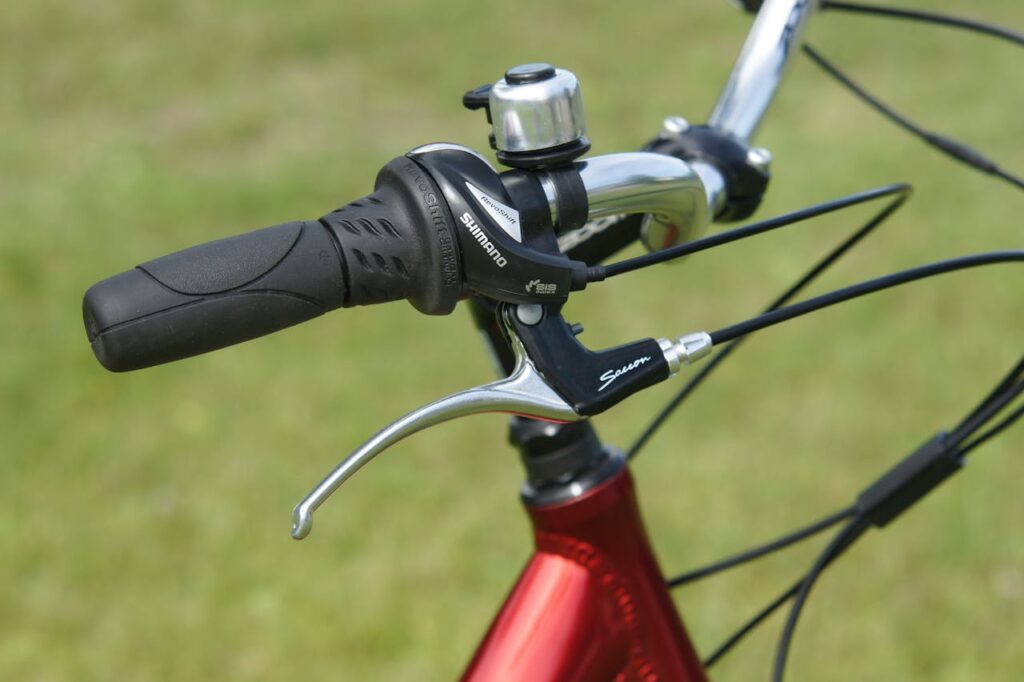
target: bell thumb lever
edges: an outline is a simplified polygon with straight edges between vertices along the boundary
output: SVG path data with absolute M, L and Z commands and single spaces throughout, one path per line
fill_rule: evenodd
M 430 427 L 459 417 L 488 412 L 502 412 L 559 422 L 576 421 L 583 418 L 548 385 L 529 358 L 519 338 L 507 319 L 503 318 L 515 356 L 514 370 L 507 378 L 450 395 L 407 414 L 380 431 L 338 464 L 294 509 L 291 536 L 298 541 L 305 538 L 312 530 L 313 514 L 340 486 L 377 455 L 406 437 Z

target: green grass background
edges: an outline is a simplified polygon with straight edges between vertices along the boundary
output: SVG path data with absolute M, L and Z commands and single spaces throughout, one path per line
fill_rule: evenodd
M 583 84 L 595 154 L 633 149 L 654 134 L 663 115 L 706 116 L 751 22 L 723 1 L 665 2 L 294 1 L 102 0 L 80 3 L 33 0 L 0 7 L 0 626 L 0 679 L 21 681 L 346 679 L 441 680 L 455 678 L 531 549 L 516 494 L 521 473 L 498 416 L 476 417 L 436 428 L 393 448 L 320 511 L 317 532 L 301 544 L 288 539 L 291 507 L 343 454 L 391 418 L 452 390 L 490 380 L 490 368 L 464 308 L 443 319 L 418 316 L 405 304 L 340 312 L 244 346 L 133 374 L 109 375 L 93 359 L 80 323 L 80 296 L 91 283 L 149 258 L 242 230 L 317 215 L 368 192 L 377 168 L 415 145 L 441 139 L 485 148 L 484 119 L 461 108 L 460 94 L 519 62 L 544 59 L 576 71 Z M 1019 353 L 1024 325 L 1020 275 L 1006 266 L 917 284 L 776 328 L 745 348 L 649 447 L 634 467 L 646 516 L 666 571 L 691 567 L 835 509 L 924 438 L 960 417 Z M 798 632 L 792 663 L 792 680 L 1010 680 L 1024 668 L 1024 433 L 1021 429 L 973 456 L 967 471 L 896 525 L 865 538 L 823 581 Z M 777 159 L 761 217 L 890 181 L 913 180 L 918 191 L 910 205 L 819 285 L 818 291 L 906 266 L 969 252 L 1021 247 L 1021 193 L 944 160 L 883 121 L 799 58 L 758 137 Z M 945 30 L 835 15 L 817 21 L 811 41 L 892 104 L 1024 171 L 1024 78 L 1018 49 Z M 593 287 L 570 304 L 591 347 L 724 325 L 756 310 L 862 218 L 864 209 Z M 684 590 L 677 597 L 699 649 L 705 652 L 806 566 L 815 551 L 809 546 Z M 596 419 L 603 437 L 624 445 L 680 382 L 679 378 Z M 720 680 L 765 679 L 778 625 L 776 618 L 714 672 Z M 954 0 L 941 8 L 1024 27 L 1019 0 Z

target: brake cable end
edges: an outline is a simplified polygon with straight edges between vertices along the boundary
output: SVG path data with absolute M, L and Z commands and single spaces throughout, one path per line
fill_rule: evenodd
M 701 331 L 681 336 L 674 340 L 663 338 L 658 341 L 670 370 L 671 374 L 676 374 L 683 365 L 690 365 L 710 354 L 713 347 L 712 339 L 709 333 Z

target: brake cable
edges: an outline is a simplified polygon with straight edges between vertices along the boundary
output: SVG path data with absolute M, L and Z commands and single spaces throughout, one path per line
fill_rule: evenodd
M 957 257 L 907 269 L 862 282 L 756 316 L 742 322 L 727 326 L 709 333 L 712 346 L 735 340 L 751 333 L 800 316 L 872 293 L 938 275 L 971 268 L 1002 263 L 1024 261 L 1024 250 L 1004 250 Z
M 722 245 L 782 228 L 816 217 L 841 210 L 879 198 L 895 195 L 900 197 L 872 220 L 880 222 L 889 216 L 908 198 L 912 190 L 910 184 L 896 183 L 849 195 L 777 216 L 746 226 L 725 231 L 706 237 L 606 265 L 594 265 L 587 268 L 587 283 L 596 282 L 653 265 L 666 262 Z
M 972 31 L 1007 40 L 1019 46 L 1024 45 L 1024 35 L 1003 27 L 974 20 L 930 12 L 826 0 L 821 4 L 821 8 L 914 20 Z M 663 408 L 627 451 L 627 458 L 633 458 L 667 419 L 741 343 L 741 338 L 715 356 L 690 379 Z M 764 312 L 771 311 L 783 305 L 899 207 L 901 201 L 889 207 L 824 258 L 770 305 Z M 820 66 L 851 90 L 885 115 L 913 133 L 928 139 L 929 133 L 905 117 L 900 115 L 864 91 L 818 53 L 808 46 L 804 46 L 805 51 Z M 976 152 L 963 154 L 970 149 L 955 141 L 933 135 L 929 142 L 955 157 L 959 154 L 969 157 L 968 163 L 979 160 Z M 642 261 L 643 257 L 606 267 L 628 271 L 659 260 Z M 984 161 L 982 170 L 1005 172 L 981 156 Z M 747 11 L 757 11 L 760 3 L 744 2 Z M 1018 177 L 1003 177 L 1018 186 L 1023 186 Z M 605 276 L 613 276 L 605 270 Z
M 948 27 L 975 32 L 992 37 L 1006 40 L 1019 46 L 1024 46 L 1024 34 L 1012 30 L 998 25 L 971 19 L 925 11 L 857 3 L 823 0 L 820 6 L 822 10 L 835 10 L 879 16 L 886 18 L 897 18 L 941 25 Z
M 714 652 L 704 663 L 708 667 L 718 660 L 749 632 L 789 599 L 796 597 L 777 649 L 774 679 L 781 680 L 796 623 L 812 587 L 822 572 L 871 525 L 883 527 L 960 469 L 964 454 L 1005 429 L 1024 415 L 1024 407 L 1017 409 L 1001 422 L 961 448 L 966 440 L 1024 392 L 1024 363 L 1023 359 L 949 435 L 941 433 L 913 453 L 858 496 L 854 514 L 844 510 L 773 542 L 726 559 L 706 568 L 694 570 L 668 582 L 674 587 L 760 557 L 809 537 L 849 517 L 854 517 L 821 555 L 807 575 L 764 608 Z M 959 257 L 903 270 L 836 290 L 792 305 L 772 309 L 765 313 L 707 334 L 711 346 L 740 342 L 751 333 L 854 298 L 940 274 L 1000 263 L 1024 261 L 1024 251 L 1008 250 Z
M 897 112 L 857 84 L 810 46 L 805 43 L 801 48 L 819 67 L 859 98 L 897 125 L 929 145 L 954 159 L 975 169 L 1006 181 L 1024 191 L 1024 180 L 1001 167 L 979 151 L 964 143 L 944 135 L 927 130 L 903 115 Z
M 764 313 L 776 309 L 792 299 L 832 265 L 844 256 L 901 207 L 910 197 L 912 190 L 910 185 L 900 184 L 889 186 L 896 190 L 896 198 L 817 262 L 801 277 L 766 307 Z M 691 378 L 662 409 L 629 448 L 626 455 L 631 460 L 671 415 L 703 382 L 725 359 L 738 349 L 745 339 L 738 339 L 716 355 Z M 866 200 L 887 196 L 890 192 L 870 191 L 856 195 Z M 840 199 L 829 203 L 837 207 L 845 200 Z M 843 207 L 852 206 L 852 203 L 844 203 Z
M 796 624 L 811 589 L 824 570 L 872 526 L 884 528 L 959 470 L 967 454 L 1023 417 L 1024 405 L 1019 406 L 992 427 L 971 440 L 972 436 L 1024 393 L 1024 356 L 986 397 L 986 398 L 949 433 L 938 433 L 862 491 L 853 505 L 828 516 L 812 525 L 769 543 L 702 568 L 692 570 L 668 582 L 670 586 L 678 586 L 758 558 L 812 536 L 845 520 L 847 524 L 818 557 L 808 572 L 742 625 L 704 660 L 704 666 L 710 668 L 757 626 L 789 600 L 795 598 L 790 614 L 779 640 L 774 671 L 774 680 L 781 680 Z
M 772 678 L 781 682 L 795 626 L 812 587 L 822 572 L 870 526 L 869 518 L 888 502 L 887 519 L 874 525 L 885 525 L 957 470 L 966 454 L 1011 426 L 1024 415 L 1024 404 L 969 442 L 965 442 L 1024 392 L 1024 357 L 1002 381 L 964 419 L 948 438 L 941 434 L 900 463 L 857 498 L 859 503 L 776 540 L 669 580 L 670 587 L 681 585 L 766 555 L 814 535 L 850 517 L 868 494 L 874 492 L 874 508 L 866 509 L 846 525 L 823 552 L 807 574 L 751 618 L 703 662 L 709 668 L 748 633 L 790 599 L 796 597 L 779 640 Z M 628 454 L 632 457 L 676 407 L 753 331 L 859 295 L 942 272 L 983 264 L 969 257 L 909 270 L 803 302 L 803 313 L 799 305 L 790 307 L 790 314 L 771 315 L 788 299 L 849 247 L 844 243 L 778 300 L 761 316 L 712 334 L 720 341 L 734 340 L 683 387 L 633 445 Z M 908 131 L 957 160 L 1023 188 L 1024 182 L 967 145 L 925 130 L 866 92 L 806 44 L 803 49 L 817 64 L 864 101 Z M 1024 45 L 1024 36 L 1005 28 L 939 14 L 825 0 L 821 7 L 930 22 L 980 32 Z M 623 266 L 623 272 L 643 265 Z M 893 509 L 893 498 L 903 497 Z M 863 237 L 863 230 L 855 233 L 854 238 Z
M 967 453 L 1011 425 L 1024 414 L 1024 406 L 1019 407 L 991 429 L 966 445 L 962 442 L 1024 393 L 1024 380 L 1019 379 L 1021 362 L 1010 373 L 1017 381 L 989 398 L 985 407 L 978 415 L 981 419 L 965 419 L 967 429 L 957 429 L 952 433 L 940 432 L 859 494 L 856 502 L 857 514 L 818 558 L 812 568 L 801 581 L 777 645 L 772 680 L 782 682 L 789 650 L 799 617 L 814 585 L 829 563 L 872 526 L 882 529 L 961 469 Z

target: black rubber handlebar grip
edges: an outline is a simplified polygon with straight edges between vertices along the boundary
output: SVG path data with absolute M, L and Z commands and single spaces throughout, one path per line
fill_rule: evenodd
M 461 275 L 450 215 L 433 182 L 412 160 L 399 156 L 379 173 L 375 192 L 317 220 L 288 223 L 193 247 L 143 264 L 94 285 L 84 295 L 83 312 L 88 338 L 99 361 L 110 371 L 128 371 L 196 355 L 261 336 L 310 319 L 338 307 L 369 304 L 408 298 L 420 311 L 436 314 L 451 312 L 461 292 Z
M 94 285 L 85 294 L 83 309 L 88 336 L 98 360 L 111 371 L 126 371 L 187 357 L 250 339 L 312 318 L 342 305 L 347 291 L 337 252 L 326 229 L 318 221 L 288 223 L 190 248 L 146 263 Z

